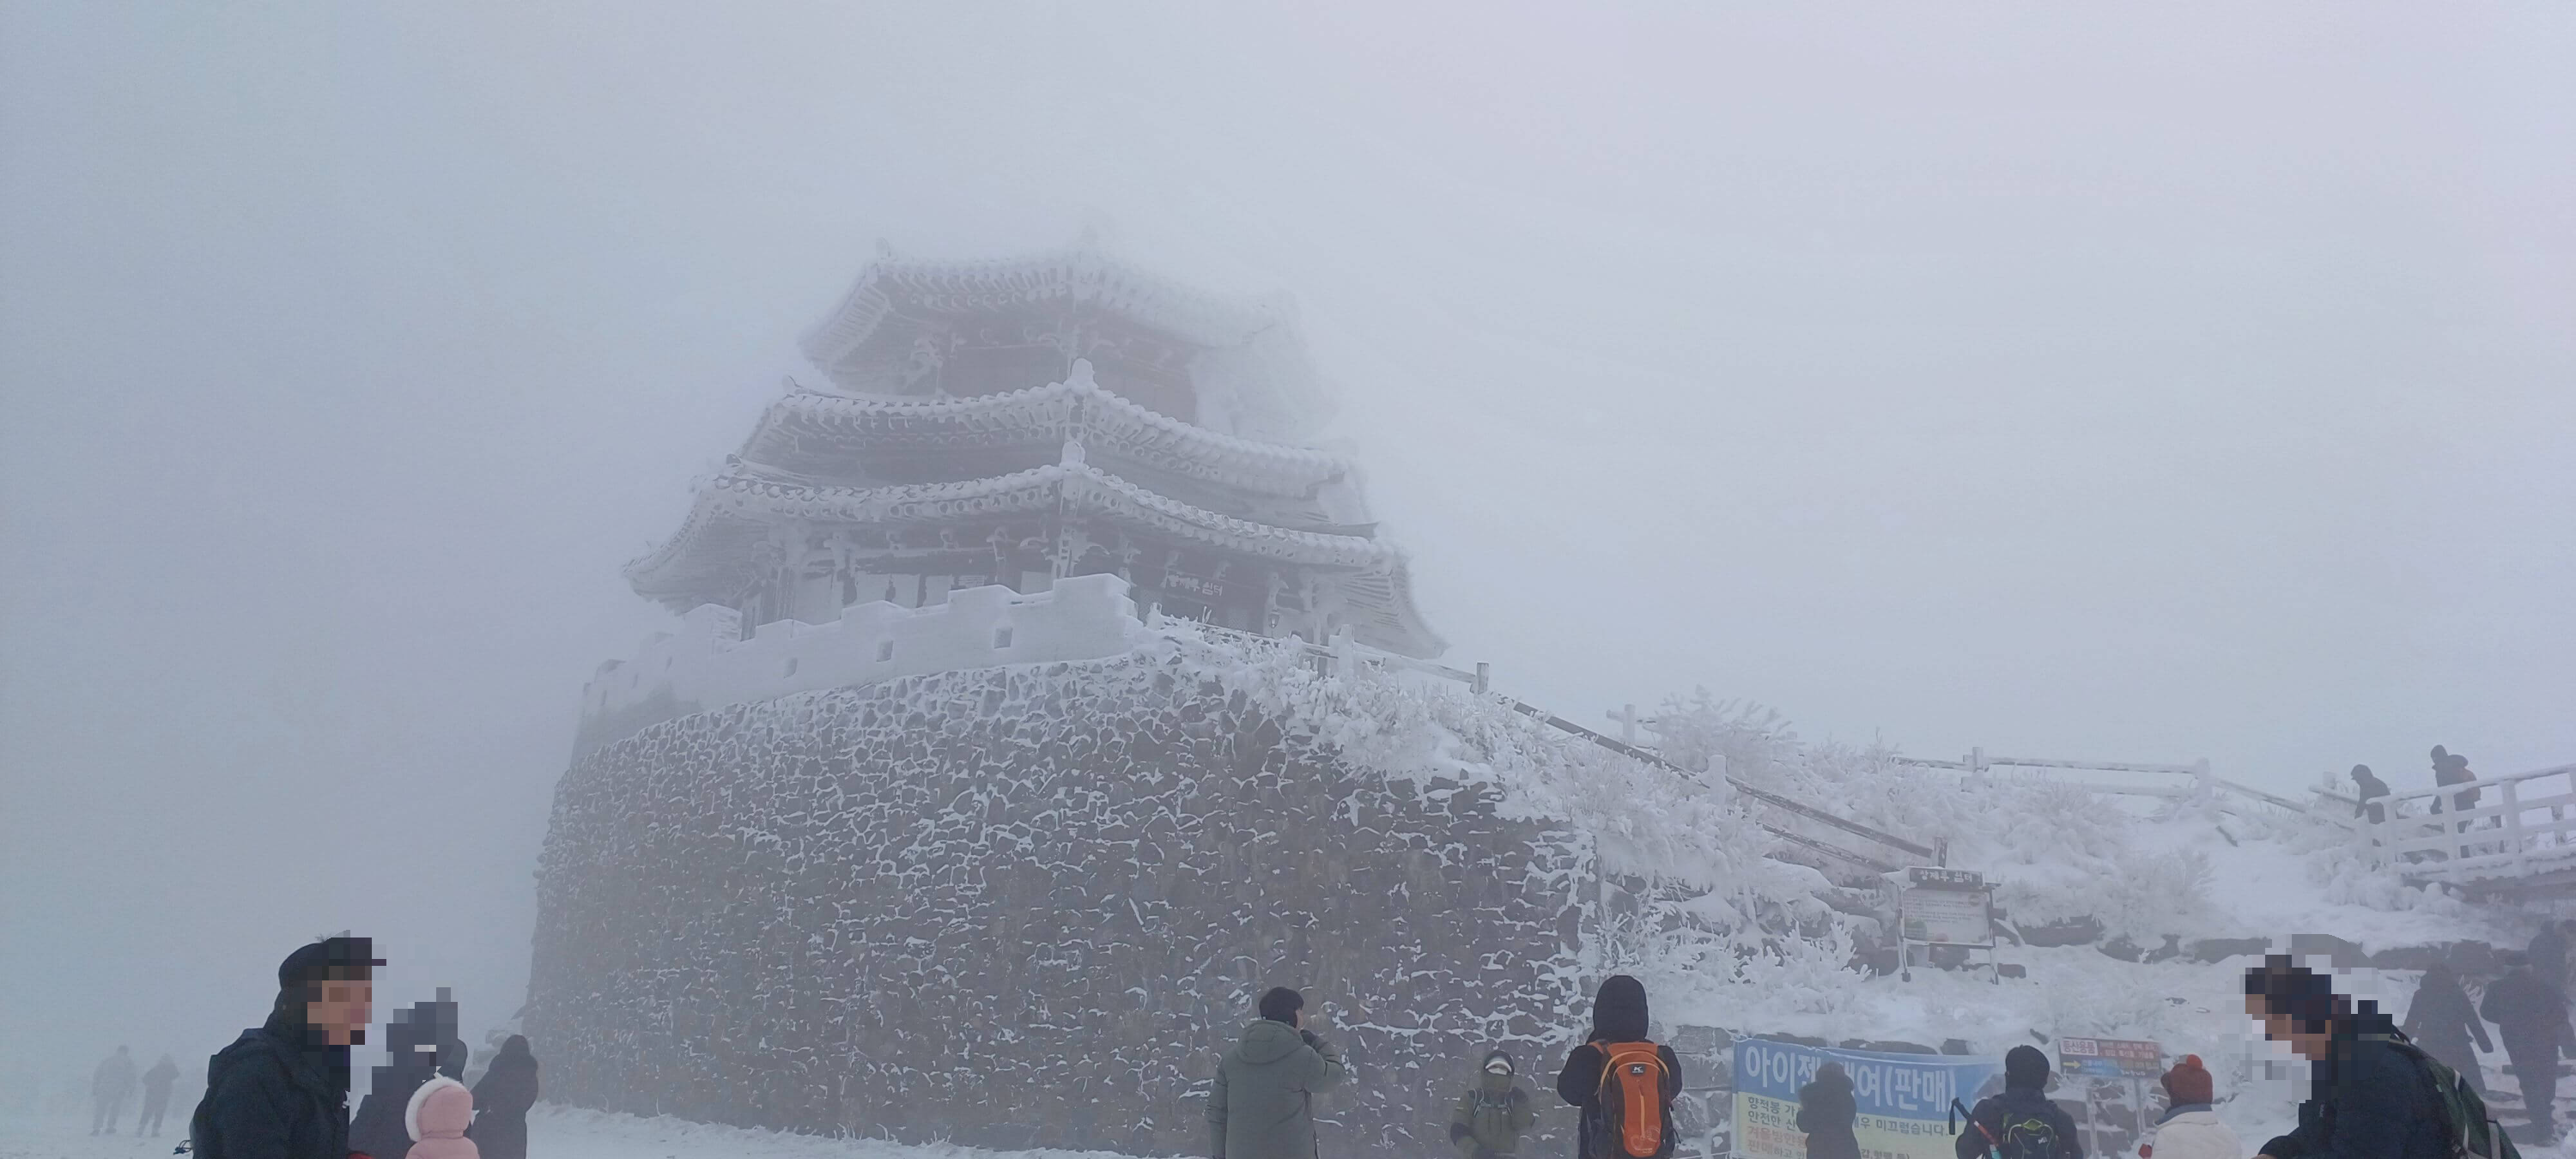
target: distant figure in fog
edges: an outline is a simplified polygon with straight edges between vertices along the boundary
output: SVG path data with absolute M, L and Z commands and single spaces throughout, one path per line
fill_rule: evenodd
M 137 1122 L 136 1136 L 159 1134 L 173 1086 L 179 1072 L 171 1056 L 165 1053 L 142 1077 L 143 1103 Z
M 538 1066 L 523 1035 L 510 1035 L 471 1091 L 477 1115 L 469 1132 L 483 1159 L 526 1159 L 528 1126 L 525 1117 L 539 1096 Z
M 2556 1139 L 2554 1104 L 2561 1051 L 2576 1053 L 2576 1028 L 2571 1028 L 2564 992 L 2539 977 L 2520 954 L 2508 958 L 2509 972 L 2487 986 L 2479 1013 L 2496 1024 L 2515 1073 L 2529 1119 L 2542 1142 Z
M 1841 1063 L 1829 1061 L 1820 1064 L 1812 1081 L 1800 1087 L 1796 1125 L 1806 1134 L 1805 1151 L 1806 1159 L 1860 1159 L 1860 1149 L 1855 1135 L 1856 1101 L 1853 1083 Z
M 93 1079 L 94 1119 L 90 1134 L 115 1133 L 123 1102 L 131 1094 L 136 1082 L 136 1071 L 127 1047 L 122 1045 L 95 1069 Z
M 2546 983 L 2565 989 L 2569 946 L 2566 934 L 2567 921 L 2550 921 L 2531 940 L 2527 953 L 2532 970 Z
M 1528 1089 L 1516 1080 L 1516 1060 L 1505 1050 L 1493 1049 L 1484 1054 L 1475 1083 L 1456 1100 L 1447 1134 L 1464 1159 L 1488 1159 L 1516 1155 L 1521 1135 L 1535 1122 L 1535 1112 Z
M 2465 1076 L 2483 1098 L 2486 1090 L 2475 1052 L 2491 1052 L 2495 1049 L 2477 1012 L 2450 967 L 2438 963 L 2425 971 L 2409 1007 L 2401 1030 L 2427 1054 Z
M 2366 818 L 2373 825 L 2385 822 L 2385 806 L 2378 803 L 2376 799 L 2390 795 L 2390 787 L 2374 774 L 2367 765 L 2356 764 L 2350 772 L 2359 792 L 2355 818 Z
M 478 1159 L 478 1146 L 466 1136 L 475 1114 L 474 1100 L 464 1084 L 444 1075 L 435 1075 L 416 1089 L 407 1102 L 404 1113 L 405 1132 L 411 1141 L 404 1159 Z
M 1277 987 L 1267 992 L 1258 1003 L 1259 1017 L 1246 1028 L 1239 1042 L 1219 1059 L 1206 1111 L 1211 1130 L 1211 1159 L 1316 1159 L 1318 1151 L 1313 1113 L 1313 1095 L 1344 1085 L 1350 1076 L 1338 1048 L 1305 1027 L 1302 996 L 1293 989 Z
M 2466 783 L 2475 780 L 2475 775 L 2470 769 L 2465 756 L 2449 753 L 2443 746 L 2437 745 L 2431 749 L 2431 759 L 2437 787 Z M 2450 795 L 2450 802 L 2455 810 L 2464 812 L 2476 808 L 2483 790 L 2472 788 Z M 2430 810 L 2434 813 L 2443 812 L 2443 798 L 2436 797 Z M 2472 822 L 2464 819 L 2458 826 L 2458 831 L 2466 832 Z

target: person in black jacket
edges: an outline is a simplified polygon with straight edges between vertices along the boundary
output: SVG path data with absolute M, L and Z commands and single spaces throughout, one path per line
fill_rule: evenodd
M 378 1159 L 402 1159 L 412 1142 L 404 1116 L 410 1099 L 420 1086 L 438 1075 L 460 1080 L 469 1053 L 456 1032 L 457 1010 L 446 988 L 440 988 L 434 1001 L 418 1002 L 407 1010 L 397 1010 L 386 1028 L 389 1063 L 371 1069 L 369 1089 L 348 1128 L 349 1149 Z
M 2476 1052 L 2491 1052 L 2495 1049 L 2477 1012 L 2450 967 L 2437 963 L 2424 971 L 2402 1026 L 2402 1032 L 2427 1054 L 2449 1066 L 2467 1078 L 2483 1099 L 2486 1093 Z
M 290 954 L 278 968 L 279 992 L 266 1023 L 245 1033 L 208 1062 L 208 1091 L 190 1121 L 190 1146 L 197 1159 L 345 1159 L 350 1046 L 362 1044 L 371 1015 L 371 968 L 385 963 L 372 957 L 370 939 L 343 935 L 311 943 Z
M 2081 1141 L 2071 1117 L 2044 1093 L 2053 1071 L 2045 1053 L 2024 1044 L 2009 1051 L 2005 1059 L 2005 1091 L 1980 1100 L 1970 1114 L 1968 1123 L 1954 1138 L 1954 1153 L 1961 1159 L 1979 1159 L 1992 1151 L 2007 1159 L 2082 1159 Z
M 1606 1138 L 1607 1128 L 1600 1100 L 1607 1054 L 1601 1045 L 1646 1042 L 1649 1022 L 1647 999 L 1641 983 L 1626 974 L 1605 978 L 1594 995 L 1591 1033 L 1569 1055 L 1556 1081 L 1561 1099 L 1580 1110 L 1575 1155 L 1579 1157 L 1608 1152 L 1619 1144 Z M 1662 1142 L 1659 1155 L 1670 1156 L 1675 1146 L 1672 1105 L 1683 1087 L 1677 1057 L 1669 1047 L 1658 1045 L 1655 1053 L 1663 1068 L 1661 1088 Z
M 1827 1061 L 1819 1066 L 1813 1079 L 1800 1088 L 1796 1126 L 1806 1134 L 1805 1153 L 1808 1159 L 1860 1159 L 1860 1149 L 1855 1135 L 1856 1099 L 1852 1081 L 1839 1062 Z
M 2487 987 L 2479 1013 L 2497 1025 L 2507 1056 L 2512 1062 L 2527 1114 L 2541 1143 L 2556 1138 L 2554 1107 L 2558 1076 L 2558 1060 L 2562 1051 L 2576 1052 L 2576 1028 L 2571 1028 L 2564 992 L 2535 973 L 2521 955 L 2511 955 L 2507 960 L 2512 969 Z
M 2357 819 L 2366 817 L 2373 825 L 2385 822 L 2385 806 L 2376 800 L 2390 794 L 2390 788 L 2383 780 L 2377 777 L 2367 765 L 2357 764 L 2351 769 L 2351 776 L 2357 786 L 2359 795 L 2355 815 Z
M 2333 992 L 2331 978 L 2294 964 L 2287 955 L 2272 955 L 2245 975 L 2246 1012 L 2263 1025 L 2266 1039 L 2282 1043 L 2311 1064 L 2310 1096 L 2298 1109 L 2297 1128 L 2264 1144 L 2260 1154 L 2271 1159 L 2447 1159 L 2451 1143 L 2426 1070 L 2415 1060 L 2413 1047 L 2370 1002 L 2356 1009 L 2349 997 Z
M 482 1159 L 526 1159 L 528 1129 L 525 1117 L 539 1095 L 538 1066 L 523 1035 L 509 1036 L 472 1089 L 476 1117 L 468 1136 L 475 1141 Z

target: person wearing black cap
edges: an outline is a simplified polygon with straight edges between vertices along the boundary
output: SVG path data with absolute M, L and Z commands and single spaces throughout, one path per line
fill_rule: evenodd
M 2248 969 L 2244 983 L 2247 1014 L 2261 1025 L 2264 1036 L 2310 1062 L 2309 1097 L 2297 1107 L 2297 1128 L 2264 1144 L 2259 1153 L 2272 1159 L 2447 1159 L 2452 1153 L 2450 1134 L 2427 1071 L 2416 1061 L 2419 1053 L 2370 1002 L 2356 1007 L 2349 997 L 2333 992 L 2331 977 L 2294 964 L 2287 955 L 2269 955 L 2264 965 Z
M 1573 1049 L 1557 1077 L 1557 1091 L 1566 1103 L 1581 1109 L 1575 1156 L 1637 1155 L 1621 1137 L 1630 1134 L 1613 1121 L 1626 1113 L 1613 1082 L 1625 1082 L 1628 1076 L 1604 1074 L 1611 1057 L 1630 1058 L 1659 1082 L 1660 1122 L 1641 1133 L 1655 1137 L 1659 1145 L 1653 1155 L 1670 1156 L 1675 1144 L 1671 1106 L 1683 1087 L 1678 1062 L 1671 1048 L 1648 1041 L 1650 1020 L 1645 991 L 1637 978 L 1615 974 L 1601 983 L 1593 999 L 1591 1030 L 1585 1042 Z M 1660 1075 L 1651 1073 L 1660 1063 Z
M 209 1059 L 207 1092 L 190 1120 L 190 1147 L 197 1159 L 347 1159 L 347 1103 L 350 1046 L 363 1044 L 372 1013 L 372 968 L 385 963 L 373 957 L 369 938 L 340 935 L 308 944 L 291 953 L 277 969 L 279 990 L 267 1020 Z
M 2020 1045 L 2008 1052 L 2005 1059 L 2005 1091 L 1980 1100 L 1969 1116 L 1969 1124 L 1953 1139 L 1957 1159 L 1975 1159 L 1992 1154 L 2004 1159 L 2083 1159 L 2080 1142 L 2073 1119 L 2044 1093 L 2053 1069 L 2046 1055 L 2030 1045 Z
M 417 1002 L 407 1010 L 396 1010 L 385 1028 L 388 1063 L 371 1068 L 369 1091 L 360 1103 L 347 1131 L 350 1149 L 376 1157 L 400 1156 L 411 1146 L 406 1112 L 414 1092 L 439 1075 L 460 1080 L 469 1052 L 457 1034 L 458 1010 L 447 988 L 440 987 L 433 1001 Z
M 1480 1063 L 1476 1083 L 1458 1097 L 1448 1127 L 1449 1138 L 1465 1159 L 1488 1159 L 1516 1155 L 1521 1135 L 1536 1121 L 1529 1091 L 1516 1080 L 1516 1061 L 1509 1053 L 1499 1048 L 1487 1051 Z
M 1211 1129 L 1211 1159 L 1316 1159 L 1318 1152 L 1313 1112 L 1313 1095 L 1344 1085 L 1350 1076 L 1338 1048 L 1306 1027 L 1302 995 L 1292 988 L 1274 987 L 1258 1003 L 1259 1018 L 1247 1027 L 1237 1045 L 1221 1057 L 1212 1084 L 1206 1113 Z

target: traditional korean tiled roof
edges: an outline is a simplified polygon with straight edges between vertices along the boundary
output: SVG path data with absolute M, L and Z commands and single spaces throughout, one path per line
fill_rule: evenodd
M 669 542 L 628 564 L 624 572 L 639 594 L 684 610 L 757 568 L 757 546 L 780 520 L 886 526 L 951 523 L 980 517 L 1065 510 L 1091 513 L 1106 519 L 1230 552 L 1333 570 L 1325 582 L 1341 589 L 1361 620 L 1358 634 L 1367 643 L 1413 654 L 1435 654 L 1442 647 L 1412 608 L 1402 553 L 1391 545 L 1367 536 L 1276 527 L 1197 508 L 1078 462 L 1051 465 L 988 479 L 868 488 L 804 485 L 733 471 L 704 485 L 685 524 Z
M 1056 252 L 1018 258 L 939 262 L 899 260 L 889 254 L 867 265 L 837 308 L 801 338 L 802 349 L 819 364 L 828 365 L 867 341 L 899 306 L 921 312 L 961 315 L 1052 299 L 1092 303 L 1193 345 L 1219 347 L 1236 345 L 1286 320 L 1282 309 L 1274 303 L 1231 300 L 1191 289 L 1109 258 L 1087 243 Z
M 1324 451 L 1227 435 L 1159 414 L 1102 388 L 1091 378 L 1087 364 L 1077 362 L 1073 375 L 1063 382 L 1008 393 L 932 401 L 853 397 L 805 391 L 791 393 L 770 406 L 745 444 L 739 457 L 752 462 L 804 467 L 819 457 L 854 462 L 871 448 L 975 449 L 1079 439 L 1086 447 L 1188 477 L 1273 495 L 1298 496 L 1354 471 L 1350 459 Z

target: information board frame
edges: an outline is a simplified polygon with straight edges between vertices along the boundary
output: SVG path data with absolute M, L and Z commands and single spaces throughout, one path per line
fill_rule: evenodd
M 1993 886 L 1977 871 L 1934 866 L 1909 868 L 1897 886 L 1897 925 L 1900 981 L 1910 981 L 1915 947 L 1922 946 L 1927 961 L 1934 945 L 1961 950 L 1985 950 L 1993 981 L 1999 986 L 2001 979 L 1993 914 Z M 1983 931 L 1981 935 L 1969 935 L 1969 941 L 1953 936 L 1970 924 Z

